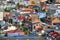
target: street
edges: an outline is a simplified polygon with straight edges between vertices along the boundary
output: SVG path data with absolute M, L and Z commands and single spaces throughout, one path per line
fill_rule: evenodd
M 0 38 L 0 40 L 48 40 L 44 38 L 46 37 L 44 37 L 42 38 L 40 35 L 39 37 L 33 38 L 26 37 L 24 38 L 10 38 L 4 37 L 6 38 Z

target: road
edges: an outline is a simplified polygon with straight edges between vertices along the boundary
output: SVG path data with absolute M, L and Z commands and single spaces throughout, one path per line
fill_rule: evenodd
M 0 40 L 48 40 L 44 38 L 46 37 L 44 37 L 38 36 L 40 37 L 32 38 L 27 37 L 23 38 L 10 38 L 4 37 L 6 38 L 0 38 Z

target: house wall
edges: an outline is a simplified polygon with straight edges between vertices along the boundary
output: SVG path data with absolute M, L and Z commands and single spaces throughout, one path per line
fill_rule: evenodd
M 37 14 L 28 14 L 31 15 L 31 19 L 32 21 L 31 22 L 33 23 L 40 22 L 40 19 L 39 19 Z
M 60 23 L 60 20 L 58 18 L 54 18 L 56 19 L 52 20 L 52 26 L 53 24 L 54 23 Z

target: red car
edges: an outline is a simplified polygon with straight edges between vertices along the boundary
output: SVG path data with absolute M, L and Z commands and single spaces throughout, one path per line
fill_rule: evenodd
M 38 28 L 37 32 L 38 30 L 38 32 L 43 30 L 43 28 Z
M 56 38 L 60 37 L 60 34 L 56 32 L 50 32 L 49 35 L 50 36 L 54 38 Z

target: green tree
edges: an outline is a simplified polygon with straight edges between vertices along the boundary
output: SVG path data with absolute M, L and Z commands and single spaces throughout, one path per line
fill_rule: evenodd
M 35 4 L 35 2 L 33 1 L 30 3 Z
M 24 27 L 23 30 L 27 36 L 29 33 L 29 29 Z
M 19 7 L 20 5 L 21 4 L 17 3 L 16 6 Z
M 10 12 L 12 10 L 10 9 L 5 8 L 4 11 L 6 12 Z

